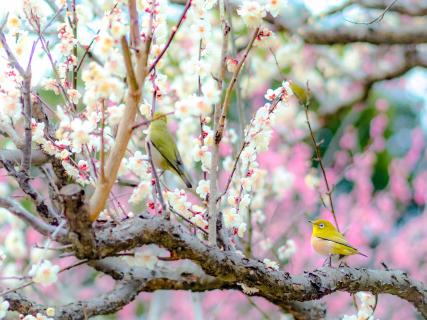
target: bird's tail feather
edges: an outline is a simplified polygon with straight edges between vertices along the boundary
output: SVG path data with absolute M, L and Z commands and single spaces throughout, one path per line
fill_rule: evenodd
M 367 255 L 358 251 L 357 254 L 361 255 L 365 257 L 369 257 Z
M 192 187 L 192 183 L 188 177 L 187 177 L 185 173 L 184 173 L 180 175 L 181 178 L 186 185 L 187 187 L 191 189 Z
M 192 188 L 192 184 L 191 180 L 188 175 L 184 167 L 182 165 L 178 167 L 180 168 L 179 169 L 178 174 L 187 187 L 191 189 Z

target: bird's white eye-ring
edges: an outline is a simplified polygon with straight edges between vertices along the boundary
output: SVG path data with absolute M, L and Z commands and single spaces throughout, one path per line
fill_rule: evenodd
M 324 224 L 322 222 L 320 225 L 319 223 L 319 228 L 323 229 L 324 228 Z

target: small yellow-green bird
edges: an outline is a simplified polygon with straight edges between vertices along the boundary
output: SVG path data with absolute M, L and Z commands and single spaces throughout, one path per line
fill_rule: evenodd
M 152 147 L 151 149 L 152 157 L 155 166 L 163 170 L 168 170 L 179 176 L 188 188 L 192 188 L 192 184 L 187 174 L 181 157 L 173 137 L 167 127 L 167 118 L 165 114 L 161 112 L 156 112 L 153 116 L 153 120 L 150 124 L 148 132 L 148 141 Z
M 340 257 L 358 254 L 367 257 L 367 256 L 354 247 L 350 245 L 343 235 L 340 233 L 330 221 L 321 219 L 313 221 L 309 221 L 313 227 L 312 229 L 311 244 L 314 250 L 321 255 L 326 256 L 339 255 Z
M 309 96 L 307 90 L 298 84 L 292 81 L 291 80 L 289 85 L 292 91 L 297 98 L 300 103 L 304 105 L 307 101 Z

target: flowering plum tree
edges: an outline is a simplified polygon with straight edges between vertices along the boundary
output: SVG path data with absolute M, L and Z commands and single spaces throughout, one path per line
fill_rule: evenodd
M 212 318 L 318 319 L 346 314 L 343 319 L 406 319 L 427 316 L 426 228 L 427 175 L 422 100 L 417 94 L 427 89 L 424 72 L 416 67 L 427 67 L 427 5 L 421 1 L 349 0 L 317 16 L 298 1 L 166 0 L 23 0 L 20 9 L 5 15 L 0 27 L 1 56 L 0 73 L 0 164 L 1 290 L 0 317 L 31 319 L 84 319 L 99 315 L 116 314 L 118 318 L 131 319 L 143 314 L 149 319 Z M 310 227 L 306 220 L 320 216 L 333 221 L 349 240 L 370 257 L 351 257 L 345 266 L 321 267 L 321 260 L 310 248 Z M 155 169 L 146 135 L 156 111 L 164 112 L 194 186 L 189 189 L 171 173 Z

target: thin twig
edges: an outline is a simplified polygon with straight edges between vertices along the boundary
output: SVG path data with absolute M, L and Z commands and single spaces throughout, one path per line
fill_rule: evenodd
M 192 225 L 201 231 L 205 234 L 208 235 L 208 231 L 207 231 L 194 223 L 189 219 L 185 217 L 174 209 L 174 208 L 169 205 L 169 210 L 173 213 L 181 218 L 188 223 Z
M 102 106 L 101 115 L 101 131 L 100 136 L 101 134 L 100 140 L 101 138 L 100 160 L 100 176 L 101 182 L 105 182 L 105 140 L 104 136 L 105 122 L 105 101 L 104 98 L 101 102 Z
M 163 215 L 166 220 L 170 220 L 170 213 L 167 209 L 166 204 L 163 197 L 161 187 L 159 181 L 159 180 L 156 169 L 153 162 L 151 150 L 150 142 L 147 141 L 146 146 L 149 158 L 149 161 L 151 166 L 153 179 L 155 180 L 155 185 L 157 193 L 158 199 L 162 207 Z
M 243 65 L 244 64 L 255 41 L 258 36 L 259 32 L 259 26 L 255 31 L 251 39 L 248 44 L 242 57 L 234 72 L 226 91 L 224 99 L 221 110 L 221 116 L 219 122 L 218 127 L 215 133 L 215 144 L 219 144 L 222 139 L 225 127 L 225 121 L 227 113 L 231 98 L 232 92 L 236 83 Z
M 179 28 L 186 17 L 187 12 L 191 6 L 192 2 L 192 0 L 188 0 L 185 6 L 182 14 L 178 21 L 178 22 L 172 29 L 172 31 L 165 45 L 160 53 L 153 62 L 148 69 L 148 74 L 151 73 L 165 53 L 167 51 Z
M 245 141 L 242 145 L 237 155 L 231 172 L 227 180 L 226 186 L 223 192 L 217 199 L 218 202 L 226 193 L 227 193 L 232 181 L 232 179 L 237 168 L 238 163 L 240 159 L 241 155 L 243 151 L 249 144 L 249 142 Z
M 270 320 L 270 318 L 267 313 L 263 310 L 253 301 L 251 297 L 247 297 L 247 298 L 249 302 L 254 308 L 260 312 L 264 320 Z
M 210 182 L 208 210 L 209 220 L 209 241 L 210 245 L 217 245 L 217 203 L 216 199 L 218 190 L 219 160 L 219 144 L 214 143 L 212 150 L 212 154 L 209 177 Z M 223 28 L 223 36 L 220 63 L 220 71 L 218 77 L 218 88 L 222 93 L 226 69 L 226 57 L 228 49 L 228 41 L 230 30 L 230 28 L 225 18 L 225 11 L 224 0 L 219 0 L 220 10 L 220 17 Z M 214 113 L 213 129 L 215 133 L 219 126 L 221 114 L 221 102 L 218 102 L 215 106 Z
M 76 4 L 76 0 L 72 0 L 71 4 L 72 18 L 72 25 L 73 35 L 74 39 L 77 39 L 77 23 Z M 72 76 L 72 87 L 73 89 L 77 89 L 77 84 L 78 76 L 77 67 L 74 63 L 73 65 Z M 73 54 L 76 59 L 77 59 L 78 54 L 78 50 L 77 43 L 74 43 L 73 48 Z M 75 112 L 77 109 L 77 105 L 73 102 L 72 104 Z
M 241 139 L 243 139 L 246 122 L 244 111 L 244 106 L 242 102 L 241 91 L 239 80 L 241 78 L 238 78 L 235 87 L 236 85 L 236 103 L 238 108 L 239 114 L 239 123 L 240 135 Z M 227 18 L 230 30 L 231 48 L 231 52 L 233 57 L 237 57 L 236 37 L 235 36 L 233 25 L 232 17 L 232 13 L 230 1 L 226 1 L 227 9 Z
M 324 180 L 327 191 L 326 193 L 329 199 L 331 212 L 333 216 L 336 228 L 339 232 L 339 226 L 337 220 L 333 203 L 332 198 L 332 191 L 329 184 L 324 166 L 322 161 L 321 156 L 319 145 L 316 141 L 310 122 L 308 112 L 310 104 L 310 90 L 307 82 L 307 100 L 304 106 L 305 112 L 306 121 L 315 150 L 316 155 L 316 159 L 319 163 Z
M 367 22 L 362 22 L 352 21 L 347 19 L 343 19 L 346 21 L 353 24 L 360 24 L 369 25 L 377 22 L 381 22 L 383 19 L 385 15 L 393 6 L 399 0 L 393 0 L 383 11 L 381 14 L 372 20 Z

